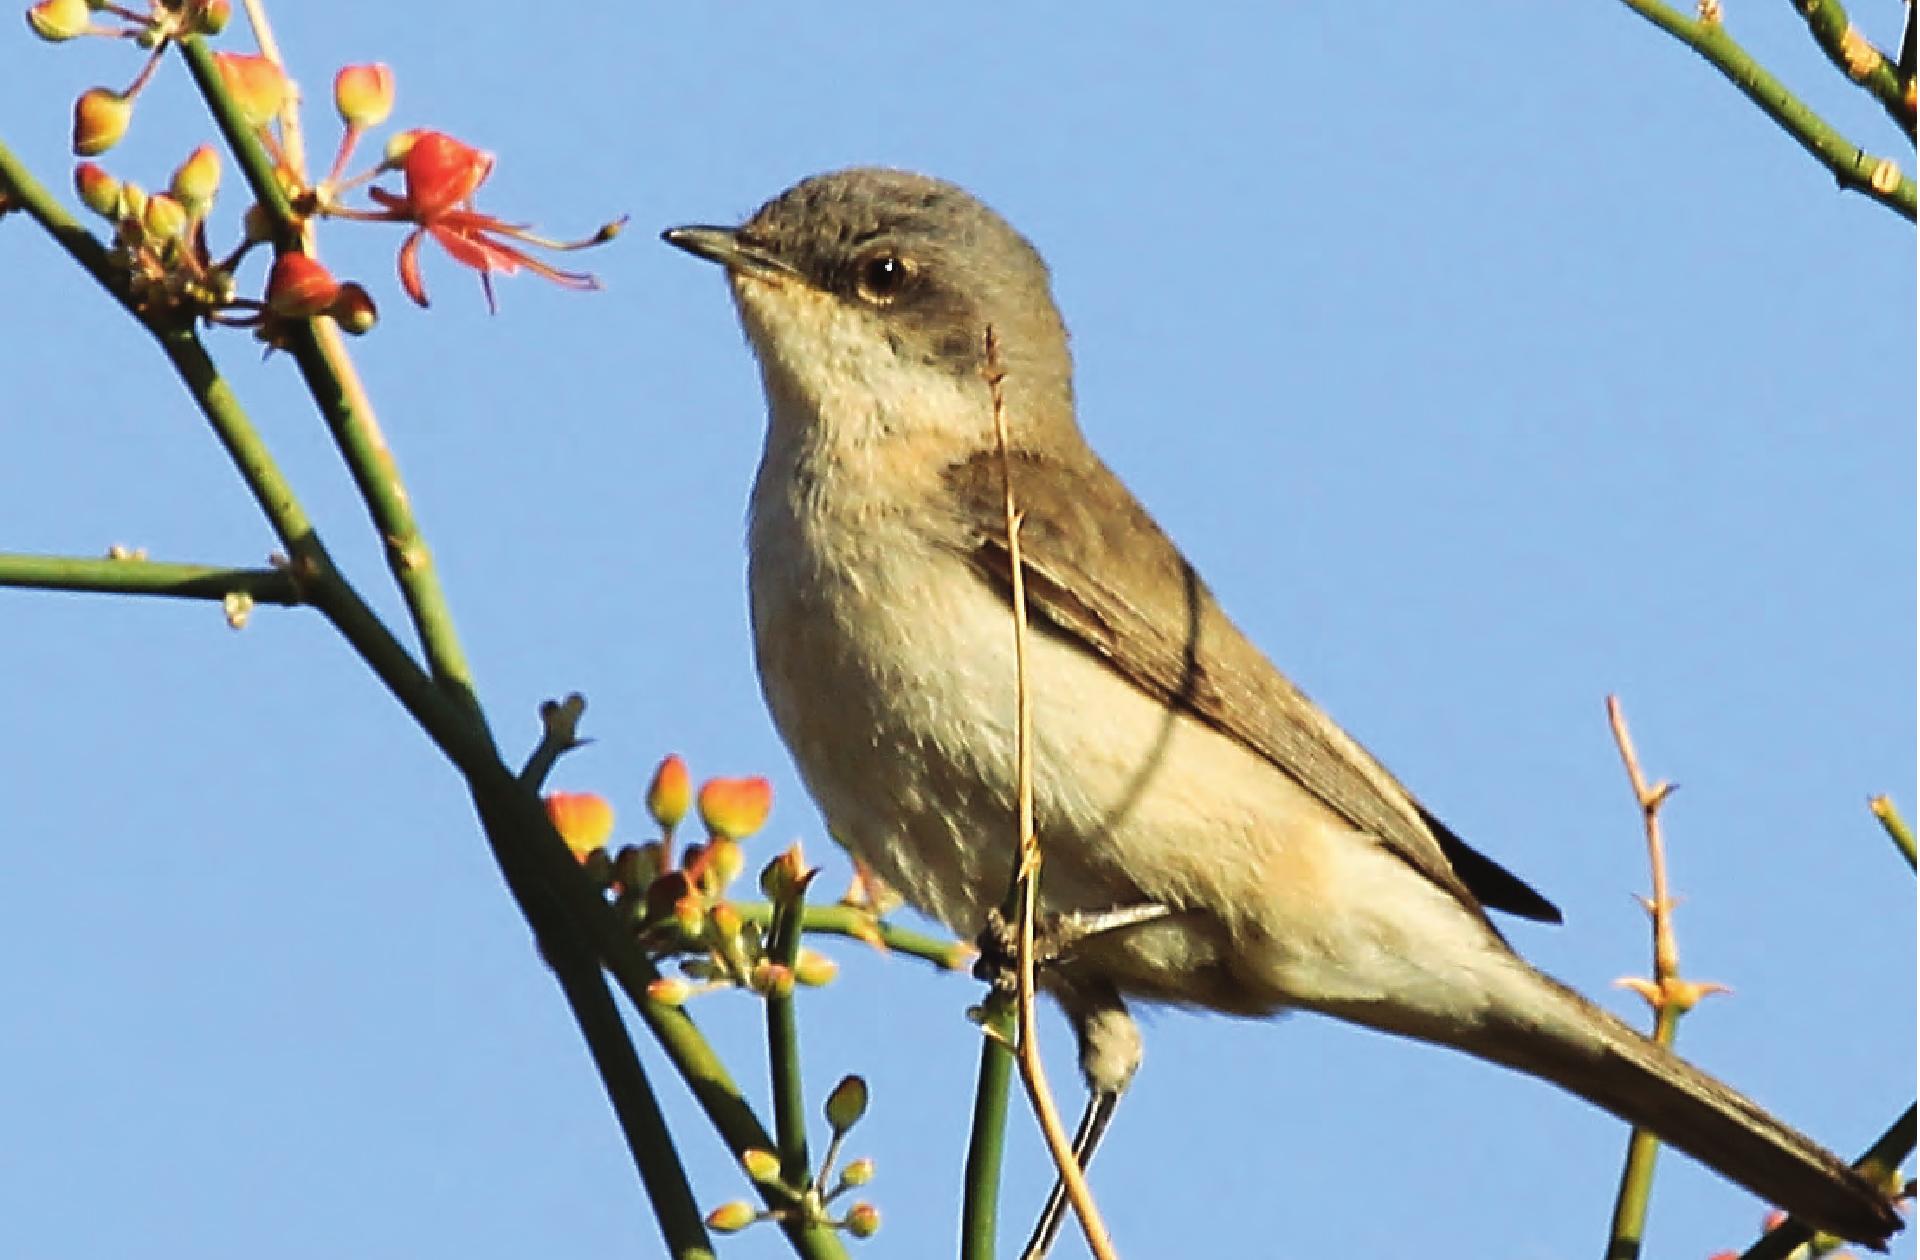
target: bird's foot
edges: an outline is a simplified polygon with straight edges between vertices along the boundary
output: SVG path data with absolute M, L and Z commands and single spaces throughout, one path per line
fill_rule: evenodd
M 1092 937 L 1154 921 L 1174 913 L 1170 908 L 1153 902 L 1094 912 L 1047 913 L 1038 917 L 1033 927 L 1032 958 L 1036 970 L 1053 965 L 1070 956 L 1075 946 Z M 979 954 L 974 967 L 974 976 L 1001 989 L 1013 990 L 1020 951 L 1019 926 L 996 907 L 988 911 L 987 924 L 977 939 Z

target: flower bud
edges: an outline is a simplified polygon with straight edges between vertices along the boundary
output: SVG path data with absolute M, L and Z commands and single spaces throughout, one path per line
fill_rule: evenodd
M 141 219 L 142 226 L 147 236 L 156 243 L 162 243 L 176 239 L 184 233 L 189 221 L 188 212 L 182 203 L 169 194 L 157 193 L 148 198 Z
M 614 820 L 611 804 L 598 794 L 581 792 L 554 792 L 546 795 L 544 801 L 548 815 L 556 830 L 578 859 L 603 847 L 613 830 Z
M 690 777 L 684 760 L 677 754 L 671 754 L 662 760 L 655 772 L 647 792 L 647 808 L 654 819 L 664 830 L 672 831 L 686 815 L 691 802 L 692 791 Z
M 382 169 L 394 170 L 402 167 L 421 132 L 415 128 L 390 135 L 383 152 Z
M 744 853 L 737 842 L 722 836 L 712 841 L 706 848 L 707 887 L 716 894 L 728 887 L 744 868 L 745 860 Z
M 121 183 L 94 162 L 81 162 L 76 167 L 74 175 L 76 193 L 83 204 L 98 215 L 111 219 L 118 217 L 121 194 Z
M 86 34 L 91 28 L 91 9 L 86 0 L 43 0 L 29 8 L 26 15 L 30 27 L 38 37 L 49 42 L 61 42 Z
M 863 1239 L 872 1237 L 880 1226 L 880 1214 L 874 1205 L 864 1202 L 858 1202 L 850 1208 L 844 1222 L 848 1232 L 856 1238 Z
M 342 284 L 339 292 L 327 313 L 339 324 L 343 331 L 356 336 L 371 330 L 377 322 L 377 309 L 371 297 L 362 285 L 350 281 Z
M 661 977 L 651 982 L 647 988 L 647 994 L 650 1000 L 666 1005 L 676 1007 L 684 1004 L 693 994 L 693 985 L 687 980 L 676 977 Z
M 869 1100 L 868 1085 L 859 1075 L 848 1075 L 842 1079 L 829 1096 L 824 1107 L 825 1116 L 835 1135 L 845 1134 L 865 1115 Z
M 216 35 L 225 29 L 231 17 L 231 0 L 201 0 L 194 19 L 194 28 L 197 33 L 204 35 Z
M 336 75 L 334 82 L 334 98 L 337 110 L 346 126 L 355 129 L 364 129 L 380 125 L 390 116 L 394 101 L 394 77 L 389 67 L 381 62 L 343 67 Z
M 169 185 L 171 194 L 196 215 L 204 213 L 216 194 L 220 180 L 221 170 L 218 152 L 211 145 L 203 144 L 192 152 L 174 173 Z
M 793 969 L 795 979 L 801 984 L 810 987 L 822 987 L 829 983 L 837 976 L 838 964 L 827 956 L 809 947 L 801 947 L 797 954 Z
M 149 195 L 140 185 L 130 180 L 121 183 L 118 207 L 118 217 L 122 220 L 138 223 L 143 220 Z
M 865 1157 L 849 1162 L 842 1171 L 840 1179 L 844 1185 L 856 1188 L 868 1184 L 873 1178 L 875 1171 L 875 1162 L 872 1158 Z
M 760 1184 L 776 1183 L 779 1179 L 781 1170 L 780 1160 L 774 1152 L 758 1148 L 751 1148 L 742 1153 L 741 1162 L 751 1180 Z
M 716 1233 L 728 1234 L 741 1231 L 758 1219 L 758 1211 L 748 1202 L 736 1200 L 725 1204 L 709 1213 L 706 1219 L 706 1225 Z
M 96 87 L 86 91 L 76 100 L 74 118 L 72 149 L 77 156 L 87 157 L 96 156 L 117 144 L 124 136 L 129 126 L 133 104 L 131 98 L 108 89 Z
M 764 867 L 760 879 L 761 890 L 770 900 L 778 902 L 796 898 L 804 891 L 811 874 L 806 868 L 800 844 L 796 842 Z
M 710 780 L 701 787 L 698 798 L 698 808 L 703 822 L 712 835 L 738 840 L 750 835 L 764 825 L 771 806 L 771 785 L 764 777 L 718 778 Z
M 770 997 L 785 998 L 791 996 L 795 983 L 794 971 L 783 965 L 763 958 L 754 965 L 749 977 L 750 986 L 754 991 Z
M 244 118 L 253 127 L 263 127 L 278 114 L 288 97 L 290 85 L 282 69 L 266 57 L 252 54 L 218 53 L 214 58 L 225 87 Z
M 339 295 L 340 285 L 323 264 L 305 253 L 289 252 L 278 256 L 270 273 L 265 301 L 274 314 L 288 318 L 308 318 L 326 313 Z

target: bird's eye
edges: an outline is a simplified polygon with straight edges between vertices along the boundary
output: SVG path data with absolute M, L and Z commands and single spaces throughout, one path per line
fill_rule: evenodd
M 906 260 L 893 252 L 880 252 L 866 258 L 858 266 L 857 285 L 862 296 L 875 303 L 885 303 L 894 299 L 903 289 L 912 273 L 912 265 Z

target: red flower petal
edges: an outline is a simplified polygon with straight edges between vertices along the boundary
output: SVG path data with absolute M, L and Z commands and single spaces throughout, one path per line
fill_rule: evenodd
M 398 262 L 399 277 L 404 292 L 420 307 L 425 308 L 430 304 L 421 277 L 419 265 L 419 246 L 424 234 L 422 230 L 416 230 L 409 235 L 399 251 Z

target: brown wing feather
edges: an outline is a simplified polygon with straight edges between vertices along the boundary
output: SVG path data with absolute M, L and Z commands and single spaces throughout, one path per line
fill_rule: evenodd
M 1027 597 L 1035 616 L 1100 658 L 1141 691 L 1183 710 L 1248 747 L 1299 783 L 1357 829 L 1369 834 L 1475 912 L 1483 903 L 1530 917 L 1558 921 L 1558 911 L 1516 877 L 1475 851 L 1431 817 L 1391 775 L 1279 672 L 1230 621 L 1178 549 L 1124 487 L 1096 463 L 1081 469 L 1029 451 L 1015 454 L 1014 491 L 1023 516 L 1021 538 Z M 986 452 L 949 468 L 946 479 L 958 507 L 954 543 L 989 583 L 1006 594 L 1010 589 L 1010 567 L 1003 526 L 1003 487 L 998 455 Z M 1088 559 L 1110 555 L 1128 556 L 1124 571 Z

